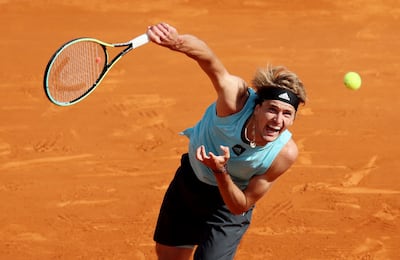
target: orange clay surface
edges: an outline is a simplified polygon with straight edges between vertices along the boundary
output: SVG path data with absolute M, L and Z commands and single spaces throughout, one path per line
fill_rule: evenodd
M 178 135 L 180 131 L 195 124 L 215 95 L 208 79 L 195 62 L 181 54 L 150 44 L 131 52 L 117 64 L 98 88 L 85 101 L 69 107 L 58 107 L 48 101 L 43 90 L 43 73 L 49 58 L 61 44 L 73 38 L 87 36 L 110 42 L 122 42 L 144 33 L 148 25 L 164 21 L 176 26 L 181 33 L 195 34 L 208 43 L 230 71 L 250 81 L 256 69 L 267 64 L 284 65 L 298 74 L 308 89 L 309 101 L 300 110 L 292 130 L 300 151 L 299 158 L 293 167 L 277 181 L 267 195 L 257 205 L 252 224 L 241 243 L 235 259 L 400 259 L 400 129 L 399 125 L 400 83 L 400 4 L 394 0 L 346 0 L 330 1 L 193 0 L 116 1 L 72 0 L 46 1 L 0 0 L 0 41 L 1 53 L 0 76 L 0 259 L 155 259 L 154 244 L 152 236 L 161 200 L 179 162 L 180 155 L 187 151 L 187 139 Z M 360 90 L 352 91 L 343 86 L 343 77 L 346 71 L 358 71 L 364 82 Z

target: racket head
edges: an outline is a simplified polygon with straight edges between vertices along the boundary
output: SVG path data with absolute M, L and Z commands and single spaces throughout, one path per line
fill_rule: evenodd
M 59 106 L 68 106 L 76 103 L 82 100 L 92 92 L 100 82 L 107 71 L 107 66 L 109 57 L 106 48 L 108 46 L 113 47 L 113 45 L 105 43 L 93 38 L 77 38 L 66 43 L 59 48 L 51 58 L 45 70 L 44 83 L 45 92 L 50 101 Z

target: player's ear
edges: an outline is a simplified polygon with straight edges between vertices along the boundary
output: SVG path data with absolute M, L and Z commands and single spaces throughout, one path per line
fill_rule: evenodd
M 255 100 L 254 111 L 254 112 L 259 111 L 262 105 L 263 102 L 264 101 L 258 98 Z
M 287 125 L 288 127 L 293 125 L 296 118 L 296 110 L 293 115 L 290 120 L 289 120 Z
M 256 104 L 253 111 L 253 115 L 256 116 L 260 113 L 259 112 L 261 106 L 258 104 Z
M 255 106 L 258 105 L 262 104 L 264 100 L 257 96 L 255 100 Z

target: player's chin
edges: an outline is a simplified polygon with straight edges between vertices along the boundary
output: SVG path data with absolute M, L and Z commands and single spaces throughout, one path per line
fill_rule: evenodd
M 272 142 L 274 141 L 279 137 L 280 133 L 281 132 L 277 131 L 275 132 L 269 132 L 265 134 L 264 135 L 263 137 L 266 142 Z

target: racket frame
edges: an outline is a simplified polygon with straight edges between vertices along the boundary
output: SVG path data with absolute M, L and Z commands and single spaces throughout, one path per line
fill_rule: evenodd
M 77 103 L 81 101 L 91 94 L 97 87 L 102 81 L 107 74 L 114 65 L 119 60 L 126 54 L 132 50 L 148 43 L 149 41 L 148 35 L 145 33 L 127 42 L 123 43 L 107 43 L 94 38 L 84 37 L 76 38 L 65 43 L 54 53 L 47 65 L 45 70 L 44 83 L 44 88 L 46 95 L 51 102 L 57 105 L 62 106 L 69 106 Z M 59 101 L 52 97 L 50 93 L 49 84 L 49 78 L 50 72 L 57 57 L 61 54 L 63 50 L 72 45 L 79 42 L 85 42 L 83 41 L 95 42 L 101 46 L 105 54 L 105 60 L 103 69 L 100 73 L 99 76 L 92 86 L 83 94 L 79 97 L 73 100 L 67 102 L 63 102 Z M 109 62 L 109 54 L 107 50 L 107 47 L 113 48 L 118 47 L 127 47 L 120 52 Z

